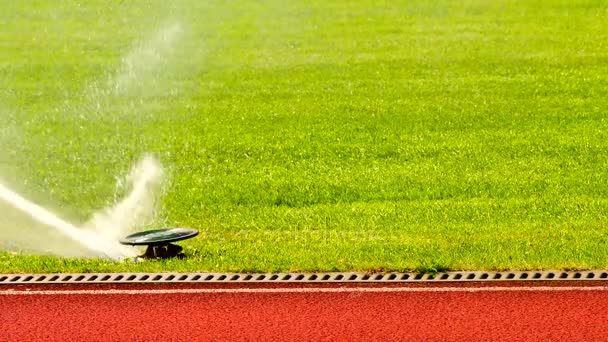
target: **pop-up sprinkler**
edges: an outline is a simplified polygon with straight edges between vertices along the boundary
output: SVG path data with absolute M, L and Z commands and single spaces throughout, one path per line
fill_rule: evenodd
M 182 247 L 171 243 L 172 242 L 188 239 L 198 235 L 198 230 L 190 228 L 168 228 L 164 229 L 156 229 L 135 233 L 127 236 L 119 241 L 122 244 L 136 246 L 147 246 L 145 253 L 139 257 L 146 259 L 161 258 L 183 257 Z

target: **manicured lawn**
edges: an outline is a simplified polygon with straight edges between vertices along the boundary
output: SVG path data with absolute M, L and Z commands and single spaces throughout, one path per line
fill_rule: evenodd
M 137 264 L 37 256 L 10 243 L 16 231 L 23 228 L 7 207 L 0 230 L 0 272 L 121 271 L 249 271 L 509 269 L 608 268 L 608 5 L 603 1 L 393 1 L 380 5 L 375 1 L 274 1 L 250 2 L 156 1 L 90 1 L 80 4 L 45 0 L 2 2 L 0 13 L 0 147 L 2 151 L 0 173 L 5 183 L 74 222 L 84 222 L 94 211 L 112 204 L 125 190 L 117 181 L 144 152 L 155 153 L 168 174 L 154 226 L 188 226 L 201 230 L 198 238 L 184 242 L 187 260 L 153 261 Z

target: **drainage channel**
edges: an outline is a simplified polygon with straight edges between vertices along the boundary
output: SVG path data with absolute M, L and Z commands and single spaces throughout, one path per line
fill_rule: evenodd
M 108 283 L 270 283 L 388 283 L 443 282 L 458 282 L 547 281 L 567 281 L 608 280 L 608 271 L 599 271 L 517 271 L 492 272 L 474 271 L 462 271 L 439 273 L 433 275 L 416 273 L 361 273 L 351 272 L 311 273 L 275 273 L 253 274 L 227 273 L 73 273 L 51 274 L 0 274 L 0 285 L 15 284 L 37 284 Z

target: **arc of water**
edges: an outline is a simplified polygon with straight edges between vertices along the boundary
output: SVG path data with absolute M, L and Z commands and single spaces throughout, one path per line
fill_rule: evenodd
M 116 259 L 123 257 L 123 253 L 118 251 L 124 250 L 118 242 L 104 241 L 86 232 L 63 220 L 44 208 L 26 199 L 17 193 L 0 183 L 0 197 L 6 202 L 16 208 L 26 213 L 38 222 L 55 228 L 68 237 L 84 246 L 90 250 Z

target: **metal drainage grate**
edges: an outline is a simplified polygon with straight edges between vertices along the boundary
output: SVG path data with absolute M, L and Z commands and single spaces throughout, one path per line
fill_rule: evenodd
M 90 283 L 94 284 L 107 283 L 246 283 L 274 282 L 279 283 L 352 283 L 363 282 L 367 283 L 430 282 L 519 281 L 565 281 L 608 280 L 608 271 L 577 271 L 573 272 L 559 271 L 513 271 L 497 272 L 463 271 L 439 273 L 435 275 L 414 273 L 341 273 L 337 272 L 327 273 L 276 273 L 254 274 L 224 273 L 99 273 L 77 274 L 0 274 L 0 285 L 13 284 L 49 284 Z

